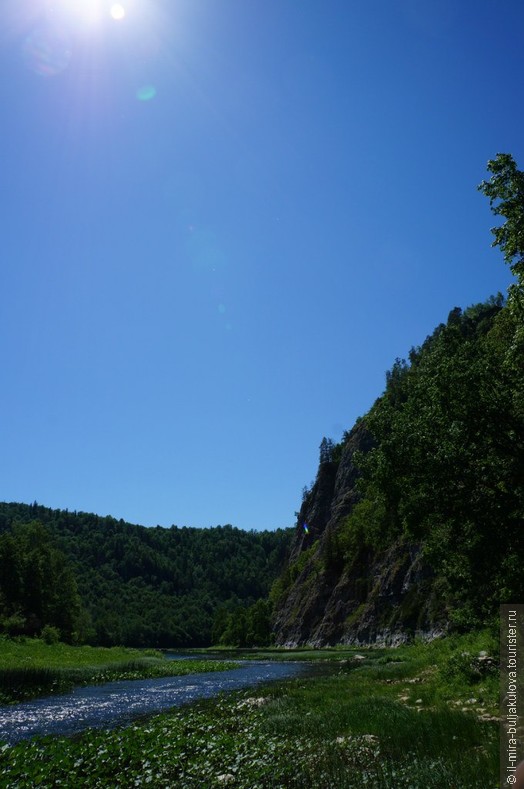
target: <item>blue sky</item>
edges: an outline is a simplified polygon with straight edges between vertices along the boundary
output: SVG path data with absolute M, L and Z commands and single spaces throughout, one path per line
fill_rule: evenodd
M 303 486 L 315 478 L 321 437 L 339 438 L 383 391 L 386 370 L 423 340 L 454 306 L 463 307 L 506 289 L 511 279 L 499 252 L 491 248 L 489 204 L 476 188 L 496 152 L 511 152 L 523 168 L 524 5 L 518 0 L 387 0 L 122 0 L 122 10 L 103 0 L 5 0 L 0 40 L 2 123 L 2 228 L 0 337 L 2 353 L 0 498 L 110 515 L 146 525 L 208 526 L 229 523 L 248 530 L 293 525 Z

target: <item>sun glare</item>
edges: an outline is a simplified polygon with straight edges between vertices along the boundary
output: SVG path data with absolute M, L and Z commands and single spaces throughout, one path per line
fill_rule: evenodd
M 56 0 L 56 4 L 53 7 L 53 15 L 55 18 L 62 17 L 67 20 L 90 25 L 100 22 L 108 15 L 114 20 L 119 21 L 125 18 L 126 12 L 124 5 L 121 3 L 111 3 L 106 0 Z
M 68 23 L 85 24 L 91 25 L 100 21 L 103 15 L 103 5 L 102 0 L 58 0 L 51 8 L 50 19 L 55 21 Z
M 110 10 L 111 17 L 115 20 L 122 20 L 125 15 L 125 11 L 124 7 L 120 4 L 113 4 Z

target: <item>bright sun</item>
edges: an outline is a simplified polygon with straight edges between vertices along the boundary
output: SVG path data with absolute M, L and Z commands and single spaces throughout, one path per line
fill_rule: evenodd
M 124 7 L 120 4 L 113 4 L 110 10 L 111 17 L 115 20 L 119 20 L 123 19 L 125 15 L 125 11 Z

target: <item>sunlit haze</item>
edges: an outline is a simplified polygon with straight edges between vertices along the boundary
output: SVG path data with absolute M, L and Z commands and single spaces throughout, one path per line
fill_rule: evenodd
M 293 525 L 303 489 L 315 475 L 322 436 L 338 439 L 384 390 L 385 372 L 458 306 L 463 307 L 506 289 L 511 279 L 499 252 L 491 248 L 489 203 L 475 188 L 486 175 L 486 161 L 505 150 L 524 168 L 522 89 L 524 6 L 521 2 L 434 0 L 328 0 L 127 0 L 5 0 L 0 37 L 2 124 L 2 288 L 1 499 L 112 515 L 146 525 L 232 525 L 258 529 Z

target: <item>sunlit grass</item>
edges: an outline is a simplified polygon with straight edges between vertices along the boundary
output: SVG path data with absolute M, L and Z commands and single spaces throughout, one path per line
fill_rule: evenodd
M 0 638 L 0 669 L 29 667 L 52 668 L 78 667 L 84 665 L 95 666 L 124 661 L 133 658 L 142 658 L 145 654 L 162 658 L 162 653 L 155 650 L 142 650 L 119 647 L 112 647 L 72 646 L 64 643 L 48 644 L 39 639 L 16 639 Z

